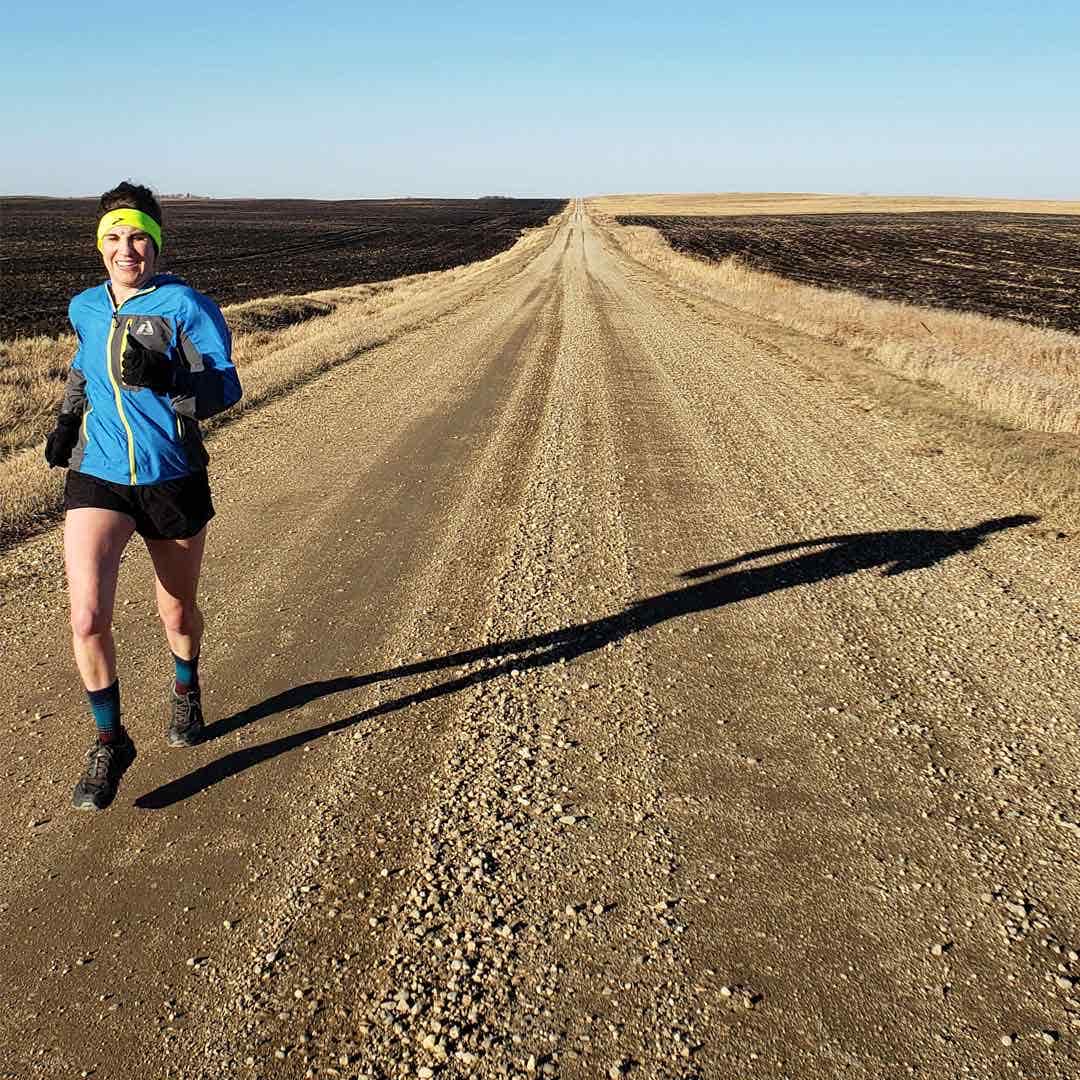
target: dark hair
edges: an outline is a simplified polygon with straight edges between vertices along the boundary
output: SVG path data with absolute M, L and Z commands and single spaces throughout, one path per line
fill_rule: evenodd
M 151 188 L 125 180 L 112 189 L 102 194 L 99 200 L 98 213 L 99 218 L 110 210 L 125 208 L 136 209 L 150 216 L 159 226 L 163 224 L 161 206 Z

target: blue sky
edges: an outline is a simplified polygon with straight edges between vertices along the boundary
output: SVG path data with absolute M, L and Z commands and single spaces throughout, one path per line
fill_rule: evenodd
M 1080 3 L 959 2 L 851 3 L 618 3 L 338 3 L 194 3 L 138 7 L 77 3 L 21 3 L 5 16 L 1 79 L 4 194 L 95 194 L 127 175 L 165 192 L 184 191 L 222 196 L 575 195 L 625 191 L 817 191 L 1067 197 L 1080 196 Z

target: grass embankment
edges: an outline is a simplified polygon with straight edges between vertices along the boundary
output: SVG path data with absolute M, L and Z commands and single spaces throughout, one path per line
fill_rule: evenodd
M 871 362 L 883 377 L 861 380 L 891 406 L 953 431 L 994 478 L 1007 482 L 1072 529 L 1080 529 L 1080 335 L 1022 325 L 1005 319 L 873 299 L 853 292 L 812 287 L 743 266 L 734 257 L 713 263 L 675 252 L 654 228 L 620 225 L 602 212 L 593 219 L 625 253 L 693 293 L 847 349 Z
M 528 230 L 517 244 L 491 258 L 449 270 L 413 275 L 381 282 L 317 291 L 300 296 L 269 297 L 222 308 L 233 334 L 233 360 L 239 370 L 245 394 L 240 404 L 202 426 L 207 432 L 357 356 L 473 293 L 478 280 L 507 263 L 530 259 L 547 242 L 551 225 Z M 2 548 L 54 522 L 59 514 L 65 470 L 48 468 L 43 457 L 43 441 L 51 429 L 76 344 L 73 333 L 54 338 L 42 336 L 0 341 L 0 542 Z M 420 302 L 435 297 L 435 308 Z

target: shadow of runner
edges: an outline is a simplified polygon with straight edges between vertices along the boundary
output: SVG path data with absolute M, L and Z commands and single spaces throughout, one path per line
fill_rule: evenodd
M 669 620 L 791 588 L 809 585 L 881 566 L 883 578 L 933 566 L 954 555 L 974 550 L 993 533 L 1039 521 L 1034 515 L 1012 515 L 960 530 L 903 530 L 847 534 L 797 541 L 748 553 L 737 558 L 683 572 L 682 580 L 710 579 L 635 602 L 619 613 L 541 634 L 477 647 L 378 672 L 311 682 L 288 690 L 207 727 L 204 742 L 218 738 L 265 718 L 342 691 L 484 661 L 502 661 L 492 666 L 403 696 L 318 727 L 230 753 L 136 798 L 135 805 L 144 809 L 164 809 L 264 761 L 350 727 L 507 675 L 513 668 L 522 671 L 571 660 Z M 754 561 L 804 551 L 782 562 L 735 570 Z

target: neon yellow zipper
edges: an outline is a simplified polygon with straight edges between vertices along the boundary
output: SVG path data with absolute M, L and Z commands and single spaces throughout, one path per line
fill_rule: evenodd
M 113 319 L 109 335 L 106 352 L 106 368 L 113 387 L 118 413 L 127 435 L 130 478 L 130 483 L 134 485 L 138 484 L 133 433 L 123 409 L 121 389 L 112 371 L 111 363 L 112 345 L 117 326 L 117 320 Z M 121 342 L 121 356 L 127 342 L 127 324 L 125 323 L 124 333 Z
M 111 383 L 113 387 L 118 413 L 127 435 L 130 479 L 132 485 L 138 484 L 133 433 L 123 409 L 121 389 L 112 371 L 111 363 L 112 343 L 118 323 L 119 310 L 127 300 L 155 291 L 157 285 L 153 285 L 140 291 L 125 299 L 120 305 L 116 304 L 111 289 L 105 286 L 114 315 L 106 347 L 106 369 Z M 121 357 L 126 346 L 130 319 L 125 324 L 123 337 L 121 341 Z

